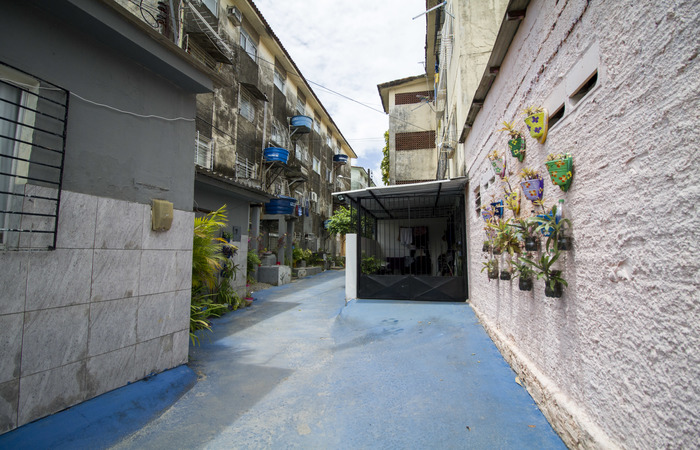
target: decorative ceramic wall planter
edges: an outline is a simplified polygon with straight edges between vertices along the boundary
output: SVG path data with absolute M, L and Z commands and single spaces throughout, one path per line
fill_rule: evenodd
M 543 195 L 544 179 L 540 178 L 523 181 L 520 183 L 524 194 L 527 199 L 534 202 L 534 201 L 541 200 Z
M 521 136 L 509 140 L 508 143 L 509 149 L 513 157 L 517 158 L 521 162 L 524 160 L 526 148 L 526 143 L 525 139 Z
M 494 213 L 493 209 L 491 208 L 483 208 L 481 212 L 483 220 L 487 222 L 493 217 Z
M 493 212 L 493 216 L 497 217 L 502 218 L 504 213 L 504 203 L 502 199 L 498 201 L 490 204 Z
M 525 110 L 526 119 L 525 120 L 526 125 L 531 136 L 536 139 L 542 144 L 545 142 L 548 130 L 548 113 L 545 108 L 535 107 L 530 107 Z
M 553 184 L 559 186 L 564 192 L 568 191 L 572 181 L 573 175 L 573 160 L 570 154 L 565 154 L 560 158 L 554 159 L 545 163 L 546 166 Z
M 506 170 L 506 162 L 504 156 L 499 157 L 494 159 L 490 159 L 491 168 L 494 174 L 502 178 L 505 176 Z

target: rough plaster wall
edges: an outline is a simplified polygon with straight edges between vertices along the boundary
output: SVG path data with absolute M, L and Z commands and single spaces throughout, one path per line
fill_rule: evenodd
M 699 167 L 693 156 L 699 139 L 697 129 L 700 83 L 697 58 L 700 4 L 693 1 L 640 2 L 626 1 L 532 1 L 499 74 L 467 140 L 467 167 L 472 184 L 469 193 L 470 300 L 506 354 L 517 354 L 514 366 L 569 446 L 647 448 L 696 446 L 700 419 L 700 311 L 698 307 L 697 214 L 696 207 L 700 191 L 693 175 Z M 560 300 L 543 297 L 543 281 L 537 281 L 532 292 L 520 292 L 514 282 L 488 282 L 480 270 L 483 221 L 474 213 L 473 190 L 487 168 L 486 154 L 494 148 L 506 149 L 506 133 L 495 133 L 500 121 L 516 119 L 523 130 L 522 108 L 544 103 L 589 46 L 597 43 L 600 49 L 599 86 L 552 128 L 544 146 L 529 137 L 525 165 L 542 167 L 547 153 L 569 151 L 574 154 L 575 174 L 571 189 L 565 194 L 546 180 L 545 196 L 550 204 L 565 197 L 567 214 L 573 221 L 574 249 L 566 255 L 564 276 L 570 284 Z M 497 189 L 482 189 L 482 204 Z M 521 165 L 508 155 L 508 161 L 517 172 Z

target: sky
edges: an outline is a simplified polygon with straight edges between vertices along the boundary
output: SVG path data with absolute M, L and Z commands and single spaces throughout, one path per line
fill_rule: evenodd
M 253 0 L 350 145 L 358 156 L 351 164 L 369 169 L 376 184 L 382 186 L 380 166 L 384 144 L 384 132 L 388 130 L 389 118 L 383 111 L 377 85 L 382 83 L 425 73 L 425 15 L 411 19 L 425 11 L 425 0 Z M 327 91 L 334 91 L 342 96 Z

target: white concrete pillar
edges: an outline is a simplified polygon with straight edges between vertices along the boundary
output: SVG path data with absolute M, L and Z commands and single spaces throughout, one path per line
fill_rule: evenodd
M 357 249 L 358 242 L 357 239 L 357 234 L 345 234 L 345 254 L 346 258 L 345 273 L 346 281 L 345 285 L 346 301 L 357 298 L 357 278 L 358 272 Z

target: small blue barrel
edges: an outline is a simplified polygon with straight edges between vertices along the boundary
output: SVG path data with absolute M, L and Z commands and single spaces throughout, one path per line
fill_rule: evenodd
M 278 198 L 272 198 L 269 202 L 265 204 L 265 214 L 292 214 L 296 201 L 293 197 L 281 196 Z
M 290 123 L 292 127 L 296 128 L 297 132 L 302 133 L 309 133 L 311 130 L 313 122 L 312 118 L 307 116 L 301 115 L 291 117 Z
M 335 154 L 333 157 L 333 162 L 335 163 L 342 164 L 346 164 L 348 160 L 348 156 L 344 154 Z
M 283 148 L 275 147 L 269 147 L 264 149 L 264 155 L 265 161 L 269 162 L 273 162 L 278 161 L 286 164 L 288 160 L 289 151 Z

